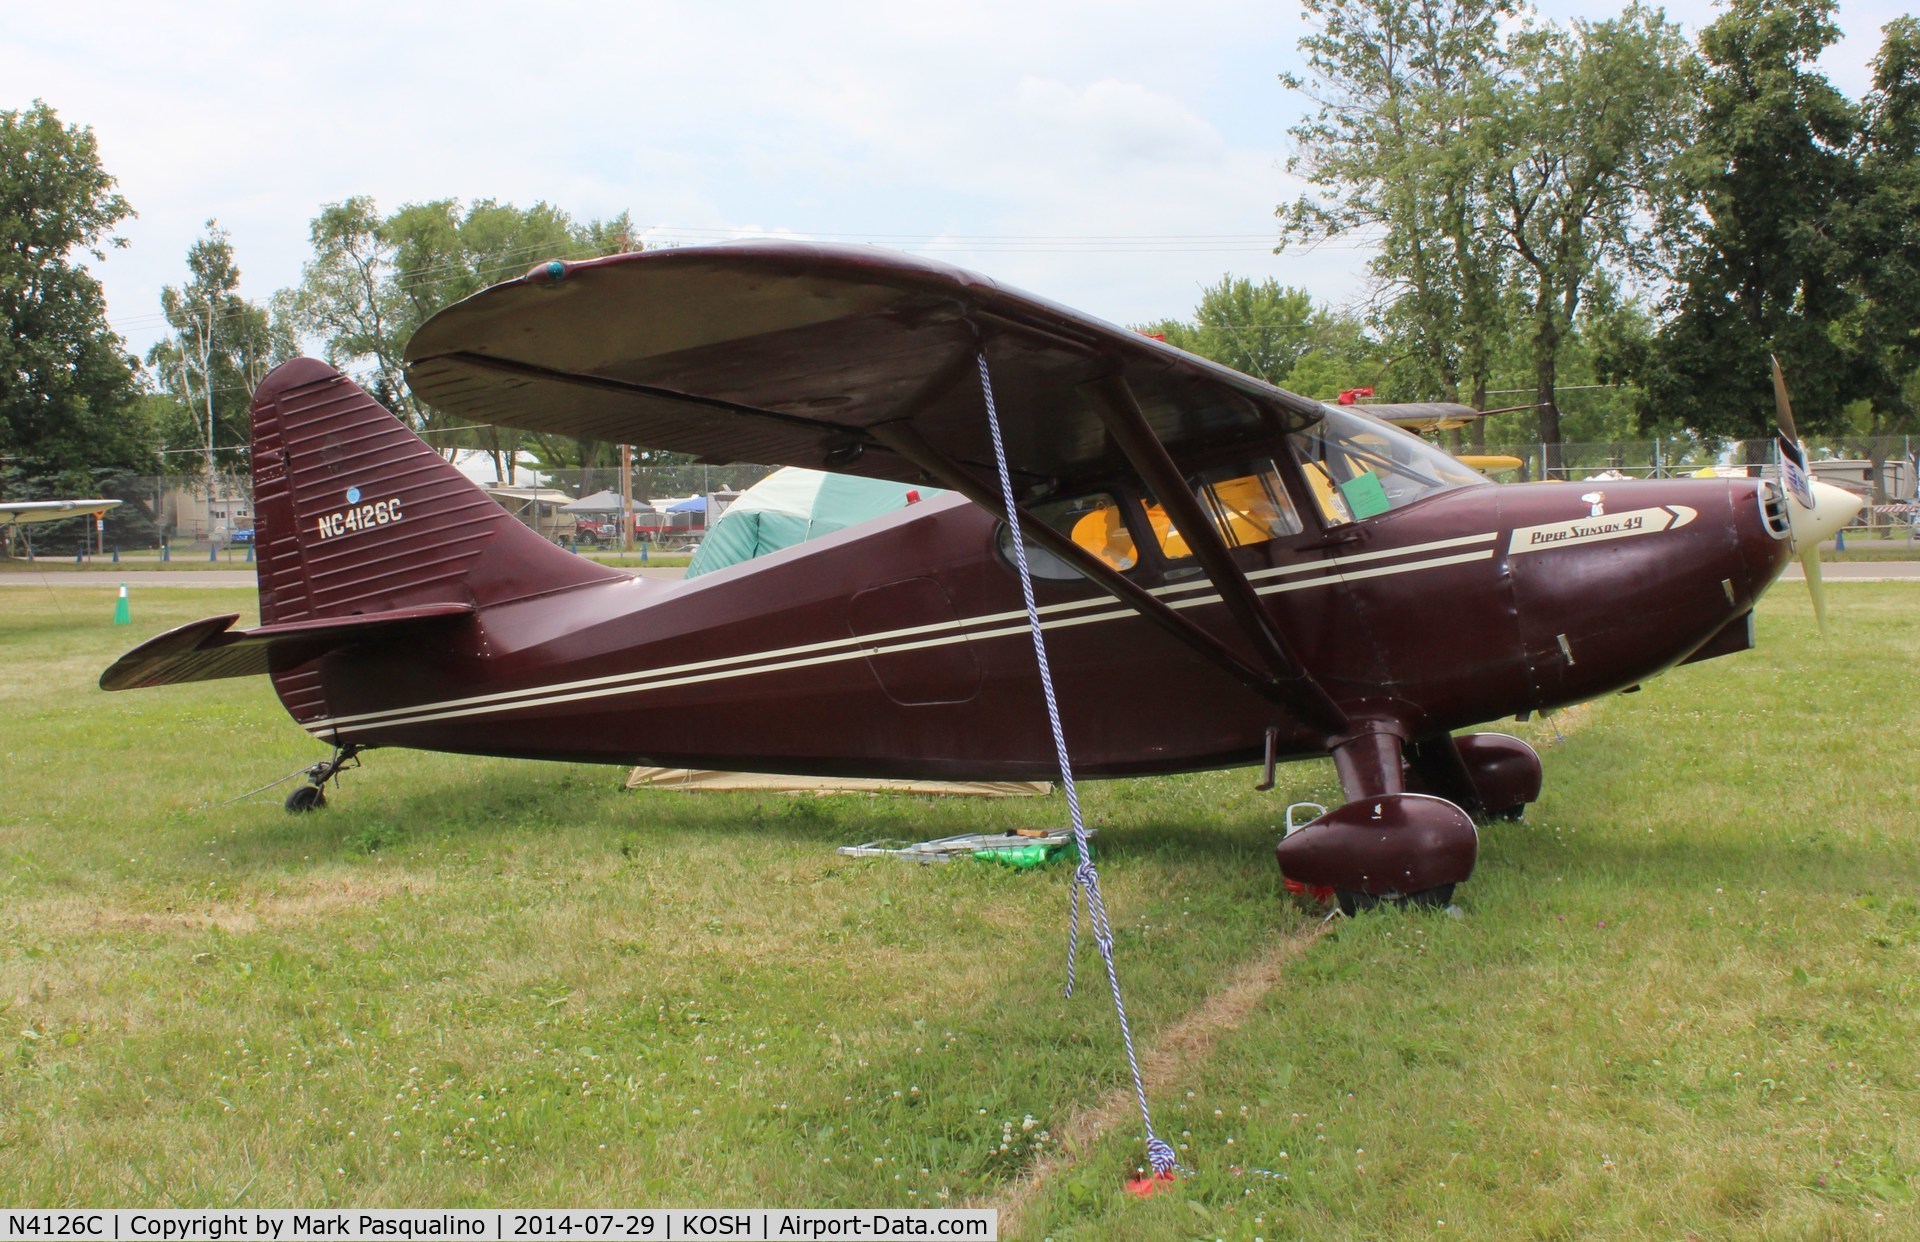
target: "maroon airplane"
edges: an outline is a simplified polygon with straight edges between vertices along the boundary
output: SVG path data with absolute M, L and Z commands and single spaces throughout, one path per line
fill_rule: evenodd
M 1375 417 L 1300 397 L 1148 339 L 946 266 L 875 249 L 751 243 L 548 264 L 439 313 L 408 344 L 409 384 L 429 404 L 480 422 L 771 464 L 799 465 L 950 488 L 952 495 L 686 583 L 636 578 L 567 553 L 512 518 L 350 380 L 313 359 L 280 366 L 255 393 L 252 444 L 262 626 L 237 632 L 231 615 L 184 625 L 126 654 L 101 677 L 108 690 L 265 672 L 294 720 L 336 750 L 288 805 L 314 807 L 342 763 L 370 747 L 839 776 L 1034 780 L 1055 770 L 985 416 L 980 358 L 991 376 L 1070 749 L 1080 773 L 1116 777 L 1250 764 L 1331 754 L 1348 800 L 1278 845 L 1288 878 L 1338 889 L 1346 905 L 1387 897 L 1442 899 L 1473 870 L 1478 844 L 1472 814 L 1514 816 L 1540 792 L 1539 759 L 1516 738 L 1455 730 L 1625 690 L 1674 665 L 1749 648 L 1753 608 L 1792 550 L 1852 516 L 1853 498 L 1755 479 L 1493 486 L 1439 450 Z

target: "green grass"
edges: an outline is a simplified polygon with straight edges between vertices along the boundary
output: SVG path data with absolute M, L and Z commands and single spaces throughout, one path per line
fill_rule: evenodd
M 97 672 L 131 641 L 202 615 L 251 608 L 250 592 L 136 591 L 133 631 L 111 627 L 112 590 L 59 587 L 0 595 L 0 1204 L 932 1206 L 998 1200 L 1055 1145 L 1057 1129 L 1126 1079 L 1109 1003 L 1091 957 L 1074 1001 L 1060 999 L 1066 874 L 841 860 L 835 844 L 1061 821 L 1061 803 L 625 793 L 614 770 L 375 751 L 319 815 L 286 817 L 277 796 L 203 809 L 321 757 L 256 679 L 108 696 Z M 1548 792 L 1525 824 L 1490 827 L 1458 915 L 1387 912 L 1340 926 L 1303 953 L 1238 1029 L 1220 1029 L 1177 1081 L 1151 1082 L 1157 1122 L 1194 1172 L 1145 1203 L 1119 1190 L 1141 1155 L 1136 1127 L 1123 1127 L 1063 1162 L 1008 1237 L 1905 1237 L 1920 1232 L 1920 913 L 1911 717 L 1920 687 L 1920 592 L 1908 584 L 1834 584 L 1832 634 L 1814 641 L 1803 593 L 1769 596 L 1756 651 L 1679 671 L 1528 733 L 1547 743 Z M 1250 771 L 1087 786 L 1130 1007 L 1143 1047 L 1316 917 L 1281 896 L 1270 852 L 1287 799 L 1336 800 L 1328 764 L 1288 767 L 1274 795 L 1255 794 Z

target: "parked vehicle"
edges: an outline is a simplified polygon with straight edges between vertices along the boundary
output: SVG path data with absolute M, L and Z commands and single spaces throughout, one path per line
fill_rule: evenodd
M 578 542 L 598 547 L 608 546 L 619 542 L 619 525 L 615 522 L 597 522 L 581 519 L 576 522 L 573 538 Z

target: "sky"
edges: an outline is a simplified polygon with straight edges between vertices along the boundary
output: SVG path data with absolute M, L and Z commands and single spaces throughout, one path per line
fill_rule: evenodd
M 97 135 L 103 162 L 138 215 L 117 230 L 129 244 L 92 266 L 107 291 L 109 321 L 140 354 L 164 334 L 160 289 L 185 282 L 184 254 L 213 218 L 231 234 L 247 297 L 260 302 L 299 279 L 311 221 L 324 204 L 370 194 L 384 211 L 439 197 L 551 204 L 582 220 L 628 212 L 650 245 L 772 234 L 885 245 L 925 253 L 1121 324 L 1190 316 L 1203 289 L 1228 274 L 1304 286 L 1332 305 L 1358 305 L 1367 295 L 1364 246 L 1337 243 L 1275 256 L 1275 208 L 1304 189 L 1284 168 L 1306 102 L 1278 79 L 1301 64 L 1296 42 L 1307 29 L 1297 6 L 1234 0 L 981 0 L 953 5 L 827 0 L 806 4 L 631 0 L 627 3 L 357 3 L 294 7 L 218 0 L 179 6 L 69 2 L 12 6 L 0 28 L 0 110 L 44 102 Z M 1849 95 L 1865 92 L 1881 26 L 1904 11 L 1906 0 L 1846 0 L 1824 70 Z M 1716 15 L 1709 3 L 1693 0 L 1667 8 L 1691 33 Z M 1601 11 L 1555 0 L 1541 9 L 1559 20 Z

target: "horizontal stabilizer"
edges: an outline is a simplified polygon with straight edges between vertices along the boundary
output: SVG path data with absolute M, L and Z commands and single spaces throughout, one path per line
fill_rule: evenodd
M 228 614 L 196 621 L 159 635 L 126 653 L 101 675 L 100 687 L 112 691 L 261 674 L 311 661 L 333 649 L 373 637 L 471 615 L 475 609 L 470 604 L 448 603 L 404 608 L 386 612 L 268 625 L 250 630 L 229 632 L 239 614 Z

